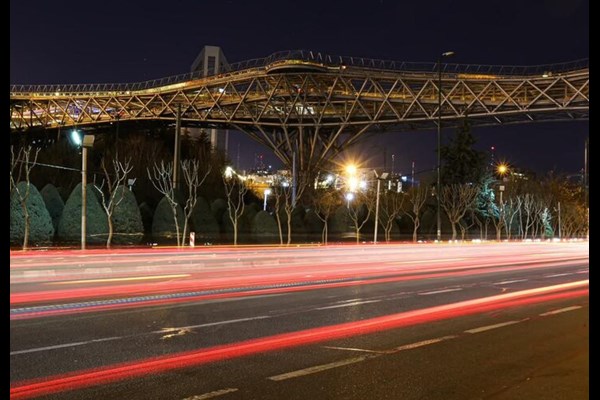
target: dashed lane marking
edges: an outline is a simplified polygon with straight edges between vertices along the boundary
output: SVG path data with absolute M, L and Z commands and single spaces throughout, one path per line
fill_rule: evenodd
M 352 351 L 361 352 L 371 353 L 380 354 L 385 354 L 388 352 L 384 351 L 379 351 L 366 349 L 354 348 L 343 347 L 329 346 L 323 346 L 323 348 L 338 350 Z
M 510 280 L 493 283 L 495 285 L 501 285 L 514 283 L 527 281 L 527 279 L 518 279 L 514 280 Z
M 367 355 L 359 357 L 351 358 L 331 363 L 319 365 L 291 372 L 273 376 L 266 378 L 274 381 L 280 381 L 316 373 L 327 370 L 347 365 L 356 363 L 361 362 L 367 359 L 372 358 L 379 356 L 380 355 Z
M 516 324 L 525 320 L 512 320 L 514 321 L 510 321 L 502 323 L 475 328 L 464 331 L 465 333 L 469 333 L 473 334 L 482 332 L 498 328 L 515 324 Z
M 458 291 L 462 290 L 462 288 L 449 288 L 451 289 L 446 289 L 433 291 L 425 292 L 418 293 L 418 295 L 429 295 L 442 293 Z
M 199 395 L 188 397 L 182 400 L 204 400 L 213 398 L 226 394 L 238 391 L 240 389 L 234 388 L 228 388 L 220 390 L 219 390 Z
M 347 303 L 333 305 L 331 306 L 320 307 L 315 309 L 316 310 L 322 310 L 338 308 L 345 307 L 350 307 L 364 304 L 380 302 L 382 300 L 369 300 L 367 301 L 359 301 Z
M 568 307 L 560 309 L 554 310 L 539 314 L 541 316 L 545 316 L 557 314 L 565 312 L 571 311 L 582 308 L 582 306 L 570 306 L 572 307 Z
M 558 277 L 570 275 L 574 274 L 572 273 L 558 273 L 556 274 L 544 275 L 545 278 Z
M 396 352 L 401 351 L 408 350 L 421 347 L 432 344 L 438 343 L 447 340 L 453 339 L 459 337 L 455 335 L 448 335 L 450 336 L 446 336 L 438 338 L 426 340 L 418 342 L 397 347 L 393 350 L 390 352 Z

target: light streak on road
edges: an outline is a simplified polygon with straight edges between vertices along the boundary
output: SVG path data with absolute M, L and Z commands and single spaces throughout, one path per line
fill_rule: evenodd
M 175 275 L 168 275 L 146 276 L 131 277 L 121 278 L 114 278 L 94 279 L 90 279 L 70 281 L 49 282 L 44 284 L 51 285 L 57 285 L 84 284 L 94 283 L 113 282 L 135 281 L 146 280 L 171 279 L 176 278 L 189 277 L 189 274 L 179 274 Z
M 101 367 L 63 375 L 52 376 L 33 381 L 13 383 L 10 389 L 11 399 L 22 399 L 109 383 L 127 379 L 210 363 L 254 354 L 349 337 L 409 326 L 512 307 L 589 295 L 589 280 L 579 281 L 468 300 L 357 321 L 281 334 L 191 351 Z

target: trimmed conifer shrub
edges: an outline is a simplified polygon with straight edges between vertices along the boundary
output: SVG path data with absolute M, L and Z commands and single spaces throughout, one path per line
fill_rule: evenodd
M 81 184 L 78 184 L 73 190 L 66 203 L 58 226 L 58 239 L 68 243 L 80 241 L 81 237 L 81 223 L 82 193 Z M 105 243 L 108 235 L 108 224 L 106 215 L 103 208 L 94 192 L 98 190 L 89 185 L 85 188 L 87 193 L 86 200 L 86 208 L 87 212 L 86 227 L 86 241 L 90 244 L 98 244 Z
M 54 229 L 51 218 L 41 195 L 34 185 L 30 183 L 29 188 L 29 194 L 25 203 L 29 217 L 29 245 L 49 244 L 52 240 L 54 235 Z M 13 188 L 10 200 L 10 243 L 16 245 L 23 245 L 25 230 L 25 214 L 19 196 Z M 19 182 L 17 186 L 22 196 L 24 196 L 27 189 L 27 182 Z

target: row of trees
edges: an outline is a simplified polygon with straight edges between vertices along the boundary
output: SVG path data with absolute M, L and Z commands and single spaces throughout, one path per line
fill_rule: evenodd
M 332 230 L 337 234 L 350 231 L 355 239 L 369 238 L 375 223 L 375 190 L 358 191 L 351 202 L 345 201 L 336 189 L 314 190 L 308 183 L 311 179 L 298 179 L 296 204 L 292 199 L 292 188 L 280 182 L 275 182 L 270 196 L 269 213 L 259 213 L 261 203 L 246 186 L 242 176 L 224 174 L 226 160 L 203 139 L 189 142 L 186 147 L 186 159 L 177 166 L 165 161 L 169 156 L 159 142 L 131 136 L 126 144 L 138 146 L 138 151 L 132 152 L 129 145 L 123 146 L 119 156 L 108 143 L 103 145 L 103 157 L 95 161 L 102 171 L 88 188 L 88 219 L 95 213 L 101 221 L 96 231 L 88 235 L 89 239 L 101 238 L 109 248 L 112 243 L 138 243 L 144 236 L 171 240 L 179 246 L 185 245 L 189 231 L 204 232 L 216 240 L 226 240 L 218 235 L 230 232 L 234 244 L 251 232 L 254 237 L 268 237 L 282 244 L 289 244 L 298 239 L 294 232 L 320 233 L 322 243 L 327 243 Z M 432 238 L 437 196 L 443 209 L 443 232 L 451 231 L 453 240 L 471 237 L 488 238 L 489 231 L 495 230 L 495 239 L 524 239 L 556 236 L 569 237 L 583 236 L 587 230 L 587 210 L 582 188 L 558 177 L 550 176 L 542 180 L 506 179 L 503 201 L 496 198 L 499 183 L 485 164 L 483 153 L 474 149 L 474 139 L 465 125 L 442 150 L 444 165 L 441 191 L 437 194 L 434 186 L 424 183 L 403 193 L 385 191 L 381 193 L 378 223 L 386 241 L 408 234 L 416 242 L 420 236 Z M 48 152 L 21 146 L 18 150 L 11 149 L 11 240 L 27 248 L 30 240 L 39 244 L 41 236 L 52 240 L 55 231 L 59 240 L 76 240 L 79 236 L 81 208 L 81 187 L 76 187 L 64 206 L 66 212 L 60 208 L 62 187 L 44 186 L 40 197 L 31 181 L 36 179 L 35 168 L 38 158 L 48 160 Z M 131 176 L 137 177 L 135 195 L 124 185 Z M 63 179 L 68 173 L 50 175 L 54 179 Z
M 196 162 L 184 161 L 182 170 L 189 176 L 187 190 L 179 191 L 171 187 L 171 164 L 157 164 L 153 168 L 157 188 L 165 193 L 154 211 L 144 203 L 138 206 L 132 192 L 125 186 L 116 184 L 120 179 L 104 184 L 104 188 L 88 185 L 88 243 L 136 244 L 144 237 L 185 246 L 189 231 L 193 229 L 202 241 L 263 242 L 289 244 L 295 241 L 316 240 L 315 233 L 325 245 L 333 235 L 337 240 L 352 237 L 356 240 L 371 240 L 375 221 L 374 216 L 376 193 L 372 190 L 358 192 L 351 202 L 345 201 L 340 191 L 331 188 L 313 192 L 310 205 L 291 206 L 290 187 L 278 186 L 273 192 L 268 212 L 262 211 L 257 201 L 250 201 L 244 181 L 237 177 L 223 178 L 226 196 L 209 202 L 198 194 L 204 178 Z M 586 236 L 587 220 L 581 190 L 558 179 L 549 179 L 542 182 L 504 182 L 508 188 L 502 202 L 496 200 L 493 191 L 467 184 L 455 184 L 442 187 L 440 198 L 443 212 L 443 231 L 452 233 L 451 240 L 474 238 L 503 240 L 560 237 L 566 238 Z M 59 242 L 74 243 L 80 239 L 81 209 L 81 186 L 76 186 L 64 204 L 56 187 L 48 183 L 39 193 L 33 184 L 23 181 L 12 185 L 11 208 L 11 241 L 26 248 L 30 244 L 48 244 L 56 238 Z M 410 236 L 414 242 L 421 237 L 434 238 L 436 200 L 435 193 L 427 184 L 402 193 L 383 191 L 380 195 L 379 222 L 384 241 Z M 127 164 L 114 163 L 116 169 L 127 172 Z

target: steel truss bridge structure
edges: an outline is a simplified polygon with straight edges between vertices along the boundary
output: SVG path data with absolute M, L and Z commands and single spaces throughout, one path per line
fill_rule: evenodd
M 379 129 L 412 130 L 435 128 L 439 117 L 445 127 L 460 125 L 467 117 L 472 126 L 505 124 L 538 121 L 589 119 L 589 63 L 587 59 L 567 63 L 538 66 L 494 66 L 400 62 L 325 55 L 308 51 L 290 51 L 230 65 L 224 73 L 205 77 L 202 71 L 140 83 L 126 84 L 29 85 L 12 85 L 10 95 L 11 131 L 26 131 L 36 128 L 82 127 L 129 120 L 178 120 L 184 125 L 237 129 L 271 149 L 289 167 L 295 152 L 301 172 L 316 169 L 371 131 Z M 441 108 L 439 105 L 438 66 L 441 71 Z

